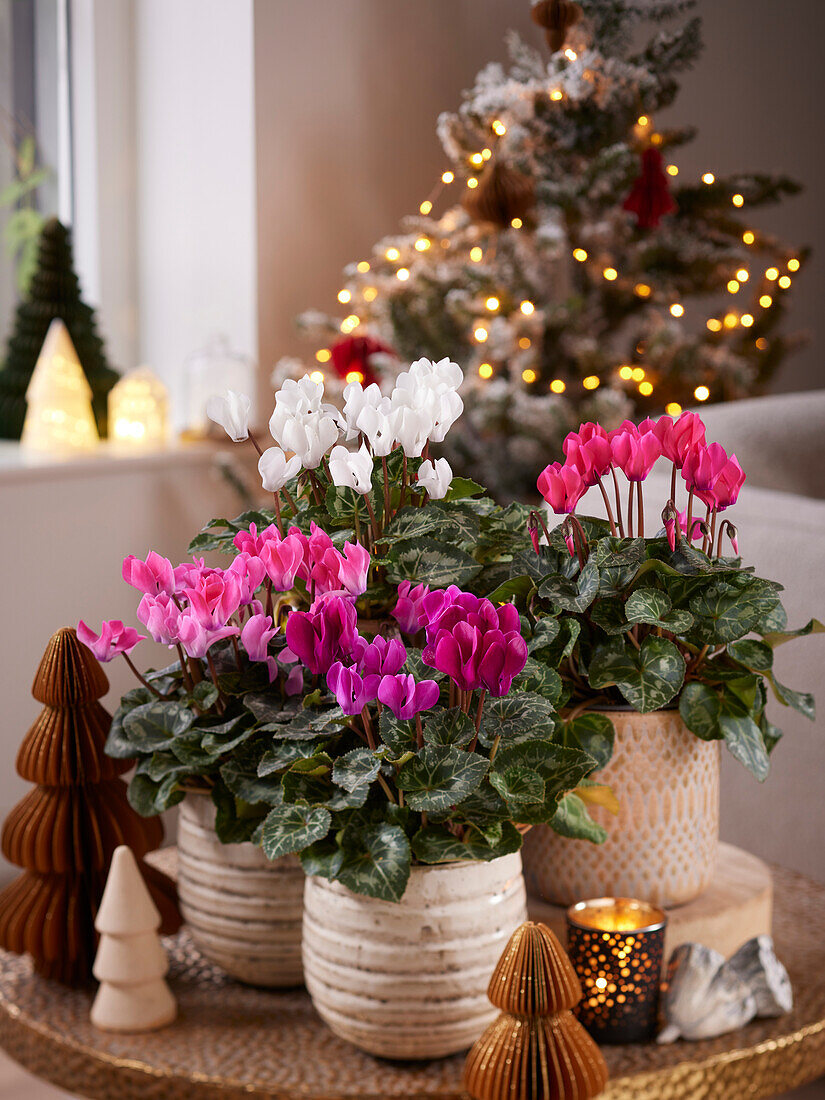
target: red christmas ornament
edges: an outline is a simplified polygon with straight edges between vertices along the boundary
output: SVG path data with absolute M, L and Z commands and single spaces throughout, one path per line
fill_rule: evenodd
M 351 372 L 360 372 L 363 384 L 368 385 L 379 380 L 369 364 L 369 359 L 373 354 L 382 353 L 395 357 L 396 353 L 389 346 L 370 336 L 348 336 L 339 341 L 331 347 L 331 360 L 333 369 L 344 381 Z
M 668 189 L 668 179 L 663 167 L 663 160 L 660 152 L 651 146 L 643 150 L 641 174 L 634 183 L 630 194 L 623 204 L 623 209 L 636 214 L 638 227 L 643 229 L 657 228 L 663 216 L 676 210 L 677 206 Z

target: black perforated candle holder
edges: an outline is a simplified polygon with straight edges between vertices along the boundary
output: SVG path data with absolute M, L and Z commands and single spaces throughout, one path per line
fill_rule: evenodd
M 601 898 L 578 903 L 567 910 L 568 954 L 581 982 L 584 995 L 575 1013 L 597 1043 L 620 1044 L 649 1041 L 656 1033 L 665 930 L 667 919 L 663 911 L 644 902 L 625 898 Z

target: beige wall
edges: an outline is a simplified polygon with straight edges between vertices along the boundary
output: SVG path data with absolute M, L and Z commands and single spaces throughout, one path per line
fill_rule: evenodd
M 379 237 L 394 230 L 400 217 L 414 211 L 444 167 L 434 128 L 439 111 L 454 108 L 482 63 L 504 56 L 502 34 L 512 25 L 537 39 L 525 0 L 255 0 L 255 19 L 260 349 L 264 374 L 280 355 L 302 348 L 293 330 L 293 317 L 303 308 L 333 306 L 343 264 L 362 257 Z M 757 221 L 797 242 L 814 244 L 815 258 L 794 295 L 794 323 L 814 332 L 822 290 L 822 254 L 825 250 L 825 224 L 819 192 L 823 169 L 821 110 L 825 73 L 821 60 L 825 5 L 815 0 L 699 0 L 708 47 L 697 69 L 686 77 L 682 95 L 667 117 L 700 126 L 699 139 L 677 156 L 684 173 L 762 168 L 796 175 L 809 190 L 782 209 L 763 212 Z M 785 390 L 825 385 L 817 347 L 813 345 L 792 360 L 777 387 Z

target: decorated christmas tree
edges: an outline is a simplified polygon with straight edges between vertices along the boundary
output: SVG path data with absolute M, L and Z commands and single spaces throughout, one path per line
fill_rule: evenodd
M 40 239 L 37 266 L 30 283 L 27 297 L 19 304 L 0 374 L 0 438 L 18 439 L 21 435 L 26 411 L 26 391 L 51 323 L 56 317 L 64 322 L 92 391 L 92 403 L 100 437 L 106 436 L 107 396 L 119 375 L 108 366 L 103 342 L 98 334 L 94 311 L 82 301 L 79 282 L 74 270 L 70 231 L 53 217 L 45 223 Z
M 339 295 L 346 317 L 307 313 L 300 323 L 315 340 L 317 369 L 331 376 L 342 361 L 349 376 L 395 373 L 419 356 L 452 357 L 467 370 L 464 396 L 467 412 L 451 434 L 449 456 L 454 466 L 506 496 L 535 492 L 535 477 L 569 430 L 590 419 L 612 428 L 628 415 L 637 418 L 700 401 L 730 400 L 759 392 L 798 340 L 779 331 L 789 288 L 806 255 L 753 228 L 752 211 L 799 190 L 791 180 L 746 171 L 724 178 L 709 171 L 695 177 L 679 169 L 679 149 L 697 135 L 693 129 L 660 127 L 657 116 L 678 95 L 680 74 L 697 62 L 702 47 L 700 21 L 688 15 L 694 0 L 539 0 L 533 7 L 537 38 L 529 43 L 508 35 L 509 64 L 492 63 L 481 71 L 457 112 L 441 115 L 437 129 L 447 158 L 441 178 L 400 232 L 377 243 L 368 257 L 349 266 Z M 394 349 L 396 356 L 364 355 L 360 365 L 339 350 L 354 337 L 368 337 Z M 280 375 L 294 368 L 285 360 Z
M 2 855 L 26 871 L 0 894 L 0 946 L 10 951 L 32 954 L 37 972 L 71 985 L 91 978 L 96 942 L 94 922 L 114 849 L 126 843 L 139 858 L 160 845 L 164 830 L 158 818 L 141 818 L 128 803 L 125 783 L 119 776 L 131 766 L 131 761 L 110 759 L 103 750 L 112 719 L 98 701 L 108 690 L 108 680 L 89 650 L 79 642 L 73 629 L 62 629 L 52 637 L 36 674 L 32 695 L 45 706 L 21 744 L 17 759 L 17 773 L 36 786 L 9 813 L 2 830 Z M 180 925 L 173 882 L 144 863 L 141 869 L 163 918 L 164 931 L 172 932 Z
M 597 1046 L 571 1011 L 583 996 L 580 981 L 554 933 L 544 925 L 527 921 L 514 932 L 489 982 L 488 997 L 501 1013 L 469 1051 L 464 1072 L 464 1088 L 473 1100 L 589 1100 L 603 1091 L 608 1079 L 607 1065 Z

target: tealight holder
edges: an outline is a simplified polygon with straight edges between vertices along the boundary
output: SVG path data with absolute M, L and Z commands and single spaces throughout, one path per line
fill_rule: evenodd
M 568 954 L 580 980 L 584 995 L 576 1011 L 577 1016 L 598 1043 L 619 1044 L 649 1041 L 656 1033 L 665 930 L 667 919 L 663 911 L 643 901 L 633 899 L 607 897 L 579 902 L 567 910 Z

